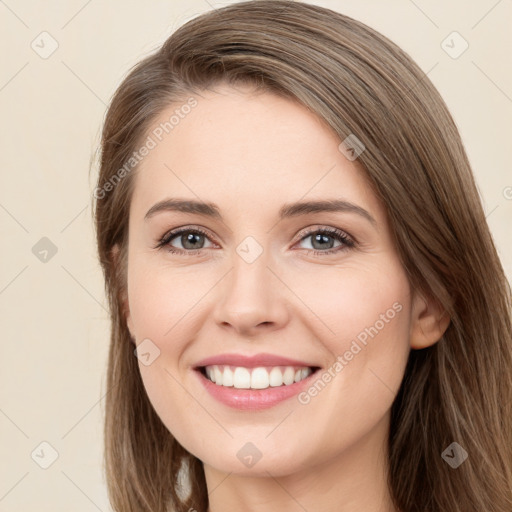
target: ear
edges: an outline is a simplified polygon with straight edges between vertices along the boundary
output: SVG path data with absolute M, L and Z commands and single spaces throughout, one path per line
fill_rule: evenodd
M 450 324 L 450 318 L 447 312 L 437 300 L 432 297 L 425 297 L 418 292 L 414 292 L 411 316 L 410 344 L 412 349 L 422 349 L 433 345 L 440 340 Z
M 133 342 L 135 343 L 135 338 L 133 334 L 134 331 L 130 312 L 128 298 L 126 294 L 126 290 L 124 290 L 121 298 L 120 299 L 124 318 L 125 318 L 129 332 Z M 113 263 L 117 273 L 119 263 L 120 251 L 118 244 L 115 244 L 111 250 L 111 255 Z

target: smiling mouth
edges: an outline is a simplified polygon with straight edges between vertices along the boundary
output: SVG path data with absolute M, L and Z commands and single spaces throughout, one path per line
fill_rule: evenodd
M 204 377 L 218 386 L 240 389 L 250 389 L 261 390 L 270 388 L 290 386 L 307 378 L 320 368 L 316 367 L 278 366 L 247 368 L 249 367 L 225 365 L 207 365 L 197 369 Z

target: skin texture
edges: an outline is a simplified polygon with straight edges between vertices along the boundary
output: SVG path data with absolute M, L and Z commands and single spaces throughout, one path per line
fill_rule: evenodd
M 127 323 L 136 344 L 150 338 L 161 354 L 149 367 L 138 362 L 148 397 L 165 425 L 185 448 L 204 462 L 211 512 L 227 510 L 266 511 L 321 510 L 325 512 L 393 511 L 385 481 L 390 408 L 402 379 L 409 351 L 436 343 L 448 325 L 436 303 L 412 291 L 395 249 L 385 210 L 371 190 L 357 161 L 349 161 L 338 148 L 341 140 L 303 106 L 269 93 L 255 93 L 251 88 L 222 85 L 194 96 L 199 102 L 142 161 L 135 180 L 129 223 Z M 373 326 L 395 304 L 396 313 L 377 332 L 328 384 L 305 404 L 294 397 L 263 411 L 240 411 L 219 403 L 206 392 L 193 368 L 200 359 L 224 353 L 251 355 L 264 352 L 306 361 L 325 370 L 332 367 L 336 357 L 344 354 L 363 329 Z M 285 202 L 342 199 L 366 209 L 376 224 L 353 212 L 321 212 L 278 220 L 278 211 Z M 145 221 L 144 215 L 156 202 L 172 197 L 217 203 L 223 220 L 182 212 L 160 212 Z M 171 254 L 166 248 L 154 249 L 160 239 L 174 228 L 199 227 L 209 233 L 193 242 L 202 250 L 199 255 L 181 245 L 185 237 L 178 235 L 170 243 L 184 254 Z M 332 237 L 328 246 L 315 244 L 315 234 L 323 228 L 339 228 L 356 243 L 330 255 L 319 252 L 345 245 Z M 249 264 L 235 250 L 250 235 L 264 252 Z M 250 441 L 262 455 L 250 469 L 241 462 L 236 453 Z M 170 105 L 154 124 L 168 120 L 178 105 Z

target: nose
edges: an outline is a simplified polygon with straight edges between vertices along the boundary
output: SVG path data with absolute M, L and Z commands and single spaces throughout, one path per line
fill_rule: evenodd
M 240 336 L 249 337 L 283 328 L 289 320 L 289 309 L 287 301 L 286 288 L 269 267 L 265 252 L 257 259 L 250 264 L 235 253 L 231 271 L 227 274 L 218 288 L 218 299 L 214 312 L 215 323 L 225 330 L 231 330 Z

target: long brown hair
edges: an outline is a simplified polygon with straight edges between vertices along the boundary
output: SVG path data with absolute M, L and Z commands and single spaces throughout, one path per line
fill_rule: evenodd
M 428 78 L 403 50 L 378 32 L 347 16 L 322 7 L 285 0 L 257 0 L 231 5 L 196 17 L 174 32 L 158 51 L 137 64 L 116 91 L 106 117 L 102 136 L 100 170 L 95 206 L 97 242 L 111 313 L 112 325 L 105 412 L 105 463 L 109 495 L 114 511 L 207 511 L 208 496 L 202 463 L 179 444 L 157 416 L 145 393 L 122 307 L 126 291 L 126 256 L 129 213 L 134 171 L 125 165 L 148 134 L 149 127 L 163 109 L 215 84 L 246 82 L 303 104 L 331 127 L 341 140 L 354 133 L 366 148 L 358 159 L 374 189 L 387 208 L 396 247 L 412 287 L 437 299 L 452 319 L 442 339 L 431 347 L 411 351 L 404 378 L 392 407 L 389 440 L 389 487 L 396 507 L 404 512 L 464 512 L 477 511 L 510 512 L 512 508 L 512 341 L 510 289 L 493 243 L 461 138 L 445 104 Z M 441 453 L 455 441 L 467 451 L 468 457 L 456 470 L 447 463 Z M 184 497 L 183 474 L 191 489 L 190 498 Z M 111 249 L 117 244 L 121 250 L 115 260 Z

